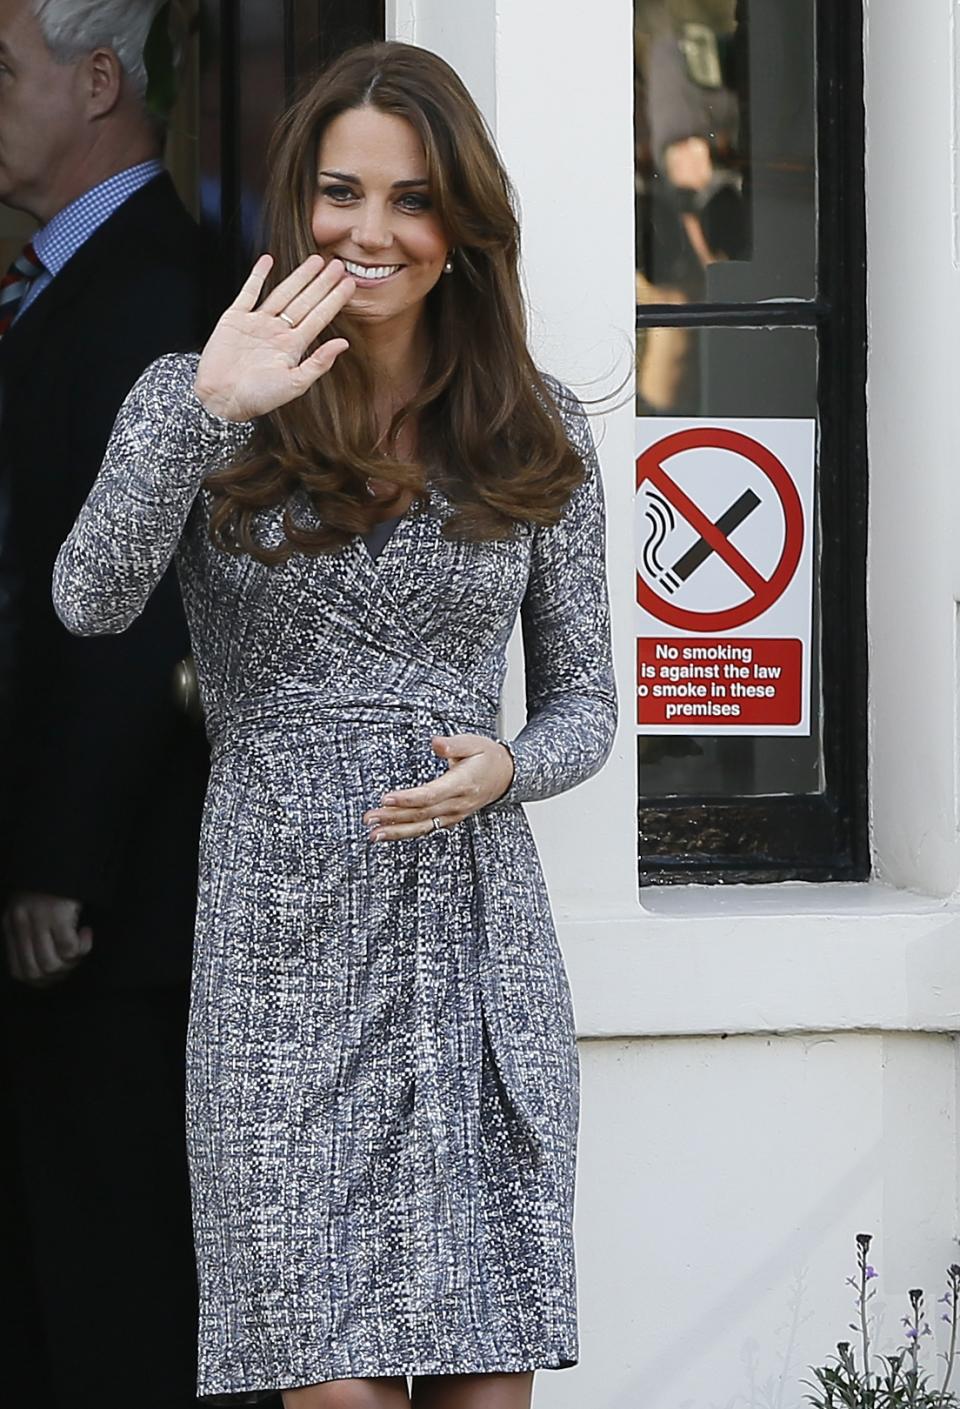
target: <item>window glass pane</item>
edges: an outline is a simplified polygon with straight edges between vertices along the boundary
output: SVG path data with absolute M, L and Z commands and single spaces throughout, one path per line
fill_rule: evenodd
M 182 200 L 195 219 L 199 216 L 199 72 L 200 68 L 199 33 L 195 33 L 187 41 L 178 80 L 177 98 L 167 130 L 165 161 Z
M 699 464 L 682 458 L 667 462 L 674 481 L 638 485 L 637 578 L 647 577 L 650 560 L 642 561 L 645 548 L 669 579 L 656 610 L 683 635 L 675 645 L 698 648 L 699 658 L 717 662 L 693 675 L 712 681 L 707 692 L 725 700 L 750 694 L 749 721 L 719 720 L 708 734 L 686 733 L 680 723 L 638 737 L 640 799 L 672 796 L 723 797 L 816 793 L 822 790 L 819 648 L 819 595 L 814 587 L 811 627 L 776 624 L 772 613 L 738 624 L 713 623 L 687 629 L 674 618 L 692 601 L 700 612 L 736 613 L 749 591 L 721 552 L 709 549 L 689 515 L 692 500 L 746 560 L 738 559 L 748 579 L 754 567 L 754 591 L 773 578 L 786 547 L 788 513 L 758 468 L 726 451 Z M 756 437 L 776 449 L 817 416 L 817 338 L 813 329 L 650 328 L 641 329 L 638 341 L 638 381 L 648 394 L 638 394 L 639 440 L 666 445 L 680 418 L 694 418 L 689 425 L 714 441 L 713 426 Z M 752 721 L 766 718 L 754 683 L 786 659 L 801 675 L 796 695 L 807 698 L 808 731 L 774 734 L 770 730 L 796 721 L 777 715 L 751 736 Z M 816 584 L 819 539 L 814 489 L 804 516 Z M 638 693 L 645 655 L 648 679 L 668 678 L 668 667 L 658 666 L 656 678 L 650 674 L 655 630 L 637 628 L 649 641 L 638 652 Z M 677 700 L 695 693 L 680 656 L 681 669 L 670 675 Z M 810 610 L 810 590 L 798 577 L 792 591 L 799 593 L 800 616 Z M 782 640 L 801 638 L 802 671 Z M 661 440 L 655 428 L 658 416 L 670 417 Z M 715 465 L 730 481 L 712 478 Z M 772 635 L 781 645 L 759 642 Z M 696 573 L 696 591 L 686 591 Z M 660 502 L 647 504 L 644 493 Z
M 644 326 L 637 330 L 637 415 L 695 415 L 811 417 L 817 412 L 816 333 L 808 329 L 685 328 Z
M 746 302 L 772 298 L 813 298 L 816 290 L 814 0 L 635 0 L 635 160 L 637 223 L 637 303 Z

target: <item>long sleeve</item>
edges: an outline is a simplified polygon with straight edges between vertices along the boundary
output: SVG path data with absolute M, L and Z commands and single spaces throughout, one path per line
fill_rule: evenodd
M 250 423 L 228 422 L 208 413 L 193 390 L 198 357 L 176 354 L 162 357 L 146 369 L 121 405 L 100 471 L 71 532 L 59 551 L 53 575 L 53 600 L 57 615 L 71 633 L 82 636 L 121 633 L 139 616 L 170 563 L 203 479 L 240 450 L 250 434 Z
M 492 807 L 542 800 L 578 785 L 598 771 L 611 751 L 617 720 L 617 704 L 612 655 L 605 558 L 604 503 L 598 462 L 589 423 L 578 401 L 567 389 L 557 385 L 556 394 L 572 444 L 582 456 L 586 474 L 556 526 L 535 529 L 529 580 L 521 611 L 526 677 L 527 723 L 510 745 L 516 763 L 511 787 Z

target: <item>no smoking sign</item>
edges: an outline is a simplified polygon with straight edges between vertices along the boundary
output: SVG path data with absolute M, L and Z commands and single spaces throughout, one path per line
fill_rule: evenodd
M 635 533 L 637 629 L 637 722 L 640 733 L 771 734 L 809 733 L 810 655 L 812 612 L 812 543 L 815 429 L 812 420 L 665 420 L 645 418 L 637 422 Z

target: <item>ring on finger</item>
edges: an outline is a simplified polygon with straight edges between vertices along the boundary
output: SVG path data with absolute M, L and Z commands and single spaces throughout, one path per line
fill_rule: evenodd
M 442 830 L 444 825 L 439 817 L 435 816 L 431 820 L 432 834 Z
M 290 328 L 295 328 L 296 325 L 286 312 L 280 312 L 277 316 L 285 322 L 287 323 Z

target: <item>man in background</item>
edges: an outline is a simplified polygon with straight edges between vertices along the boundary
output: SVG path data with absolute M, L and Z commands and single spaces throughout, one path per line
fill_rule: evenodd
M 121 637 L 80 641 L 69 636 L 53 615 L 49 586 L 54 558 L 96 476 L 119 405 L 142 370 L 161 353 L 199 346 L 204 322 L 197 232 L 161 164 L 163 129 L 148 107 L 144 49 L 155 55 L 161 0 L 0 0 L 0 201 L 35 218 L 40 228 L 0 286 L 0 595 L 3 599 L 0 698 L 9 702 L 0 749 L 0 895 L 6 971 L 2 984 L 5 1111 L 2 1210 L 10 1341 L 0 1372 L 5 1402 L 56 1409 L 177 1409 L 195 1404 L 195 1289 L 183 1131 L 183 1055 L 196 877 L 197 836 L 207 764 L 201 732 L 173 702 L 174 669 L 189 647 L 176 581 L 170 571 L 139 622 Z

